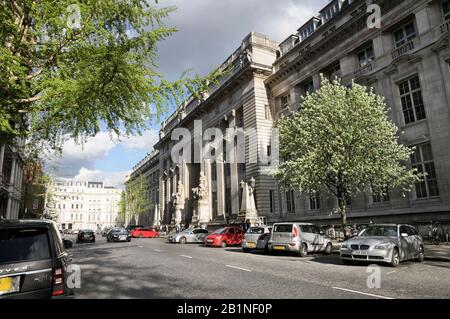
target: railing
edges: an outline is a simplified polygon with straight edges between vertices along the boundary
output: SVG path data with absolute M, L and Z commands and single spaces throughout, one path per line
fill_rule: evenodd
M 402 56 L 415 49 L 415 44 L 413 40 L 409 42 L 396 49 L 392 52 L 392 57 L 394 60 Z
M 360 67 L 359 69 L 354 72 L 354 77 L 359 77 L 364 75 L 373 71 L 373 64 L 371 63 L 369 63 L 365 65 Z
M 441 33 L 442 34 L 449 32 L 450 32 L 450 20 L 447 20 L 447 21 L 443 23 L 440 27 Z

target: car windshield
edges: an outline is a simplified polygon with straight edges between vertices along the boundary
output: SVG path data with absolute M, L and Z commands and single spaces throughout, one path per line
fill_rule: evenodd
M 224 233 L 228 230 L 226 228 L 222 228 L 217 230 L 213 233 L 216 234 L 226 234 Z
M 273 232 L 287 233 L 291 233 L 293 228 L 293 225 L 291 224 L 278 224 L 280 225 L 275 225 Z
M 0 230 L 0 263 L 30 261 L 51 259 L 49 240 L 47 234 L 47 230 L 44 228 L 30 228 L 26 229 L 6 229 Z
M 247 233 L 250 234 L 264 234 L 264 228 L 258 227 L 252 227 L 248 229 Z
M 392 237 L 396 237 L 397 235 L 397 227 L 395 226 L 369 226 L 361 232 L 360 236 L 364 237 L 373 236 Z
M 113 228 L 112 233 L 117 234 L 127 234 L 127 231 L 124 229 L 114 229 Z

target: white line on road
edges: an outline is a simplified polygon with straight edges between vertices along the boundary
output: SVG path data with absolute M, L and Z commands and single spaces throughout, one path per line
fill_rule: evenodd
M 383 296 L 372 294 L 362 292 L 353 290 L 347 289 L 336 287 L 331 287 L 334 289 L 350 292 L 358 294 L 366 295 L 369 296 L 384 299 L 394 299 L 394 298 Z
M 187 259 L 192 259 L 193 257 L 185 255 L 180 255 L 180 257 L 189 258 Z
M 232 268 L 245 271 L 247 272 L 251 272 L 252 270 L 247 269 L 235 266 L 230 265 L 226 265 L 226 267 Z
M 155 252 L 162 252 L 162 251 L 158 249 L 154 249 Z
M 391 271 L 386 274 L 388 275 L 398 272 L 395 270 L 393 271 Z

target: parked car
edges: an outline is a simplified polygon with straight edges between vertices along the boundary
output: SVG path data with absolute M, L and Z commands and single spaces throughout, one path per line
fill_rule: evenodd
M 173 234 L 168 237 L 168 241 L 172 243 L 178 243 L 182 244 L 189 243 L 204 243 L 205 238 L 209 233 L 206 229 L 198 228 L 194 229 L 187 229 L 182 231 L 178 233 Z
M 67 272 L 71 262 L 71 257 L 67 251 L 70 241 L 63 240 L 55 222 L 43 220 L 5 220 L 0 222 L 0 299 L 7 298 L 45 299 L 54 298 L 70 298 L 74 296 L 74 290 L 67 287 Z
M 77 235 L 78 235 L 79 231 L 80 230 L 74 230 L 72 233 L 72 234 Z
M 220 247 L 224 248 L 228 246 L 237 246 L 241 245 L 244 233 L 243 229 L 236 227 L 224 227 L 226 228 L 221 228 L 217 230 L 211 234 L 205 237 L 204 245 L 209 246 Z
M 82 243 L 80 242 L 88 241 L 94 243 L 95 241 L 95 234 L 93 230 L 86 229 L 84 230 L 80 230 L 77 236 L 76 243 Z
M 415 260 L 422 262 L 425 256 L 423 240 L 414 227 L 410 225 L 400 224 L 388 224 L 384 225 L 371 225 L 364 229 L 358 236 L 344 242 L 341 247 L 340 254 L 341 259 L 344 264 L 350 264 L 354 262 L 380 262 L 387 263 L 394 267 L 398 266 L 400 262 L 408 260 Z
M 126 241 L 129 242 L 131 241 L 131 237 L 128 231 L 124 228 L 112 228 L 108 233 L 106 237 L 107 238 L 107 242 L 122 242 Z
M 322 252 L 326 254 L 332 254 L 332 244 L 330 239 L 325 236 L 318 226 L 307 223 L 277 223 L 279 224 L 274 224 L 268 245 L 269 251 L 283 251 L 296 253 L 298 256 L 303 257 L 310 253 Z
M 145 228 L 145 226 L 141 225 L 128 225 L 125 229 L 129 232 L 131 232 L 133 229 L 138 228 Z
M 249 252 L 252 250 L 268 250 L 268 244 L 270 237 L 272 228 L 267 226 L 253 226 L 248 229 L 243 238 L 242 243 L 242 248 L 244 252 Z
M 101 232 L 102 237 L 106 237 L 106 236 L 108 233 L 113 227 L 105 227 Z
M 141 228 L 137 227 L 139 228 L 135 228 L 132 230 L 130 232 L 131 237 L 136 238 L 155 238 L 160 237 L 160 233 L 151 228 Z

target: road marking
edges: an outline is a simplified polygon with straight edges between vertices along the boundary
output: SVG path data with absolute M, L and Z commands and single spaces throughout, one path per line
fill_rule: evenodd
M 226 267 L 232 268 L 248 272 L 251 272 L 252 270 L 247 269 L 235 266 L 230 265 L 226 265 Z
M 369 296 L 384 299 L 394 299 L 394 298 L 383 296 L 372 294 L 362 292 L 353 290 L 347 289 L 336 287 L 331 287 L 334 289 L 350 292 L 358 294 L 366 295 Z
M 398 272 L 395 270 L 393 271 L 391 271 L 386 274 L 388 275 Z
M 185 255 L 179 255 L 182 257 L 190 259 L 193 259 L 193 257 Z
M 162 251 L 158 249 L 154 249 L 155 252 L 162 252 Z

